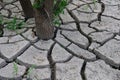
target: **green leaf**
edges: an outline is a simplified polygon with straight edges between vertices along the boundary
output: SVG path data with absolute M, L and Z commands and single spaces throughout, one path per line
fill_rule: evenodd
M 3 17 L 4 16 L 0 15 L 0 23 L 2 26 L 3 22 Z
M 18 67 L 16 63 L 14 61 L 13 66 L 14 74 L 17 75 L 18 73 Z
M 33 8 L 39 9 L 40 8 L 43 6 L 44 0 L 40 0 L 38 1 L 33 3 Z
M 13 20 L 7 22 L 6 28 L 10 30 L 14 30 L 21 29 L 23 27 L 24 23 L 24 21 L 20 21 L 22 22 L 17 21 L 16 17 L 14 17 Z

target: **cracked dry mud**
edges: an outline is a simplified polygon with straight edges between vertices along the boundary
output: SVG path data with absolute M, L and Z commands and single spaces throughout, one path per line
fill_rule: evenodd
M 24 28 L 17 31 L 17 34 L 15 31 L 11 31 L 4 28 L 4 32 L 3 37 L 0 37 L 0 80 L 120 80 L 120 0 L 98 0 L 95 5 L 92 1 L 94 0 L 74 0 L 70 3 L 69 3 L 65 10 L 65 14 L 61 14 L 60 16 L 62 23 L 61 27 L 56 27 L 55 38 L 47 41 L 40 40 L 35 36 L 33 34 L 32 29 L 35 26 L 34 19 L 29 19 L 26 23 L 26 24 Z M 0 12 L 4 17 L 5 21 L 6 20 L 13 18 L 16 14 L 17 19 L 19 20 L 23 20 L 24 18 L 22 10 L 18 1 L 19 0 L 3 0 L 5 4 L 1 4 L 0 7 Z

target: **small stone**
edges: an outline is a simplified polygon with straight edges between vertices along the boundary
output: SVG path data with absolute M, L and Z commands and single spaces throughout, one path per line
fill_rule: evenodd
M 94 50 L 96 55 L 97 55 L 102 59 L 106 61 L 108 63 L 114 66 L 119 67 L 120 63 L 120 41 L 113 39 L 109 41 L 102 46 Z
M 30 43 L 27 41 L 21 41 L 17 42 L 9 44 L 0 44 L 0 47 L 1 55 L 3 55 L 7 61 L 11 61 L 17 57 L 19 55 L 28 47 Z
M 97 15 L 99 14 L 95 13 L 86 13 L 75 10 L 73 10 L 72 13 L 78 22 L 87 22 L 88 23 L 92 21 L 97 19 Z
M 0 69 L 0 74 L 1 72 L 0 76 L 0 80 L 21 80 L 23 75 L 24 75 L 24 74 L 26 70 L 27 69 L 23 66 L 22 66 L 15 63 L 14 63 L 10 63 L 4 67 Z M 14 68 L 16 66 L 13 64 L 16 64 L 17 67 L 18 67 L 18 68 L 17 72 Z
M 99 61 L 92 62 L 88 62 L 86 66 L 85 72 L 86 78 L 88 80 L 119 80 L 120 78 L 119 74 L 120 76 L 120 71 L 116 69 L 114 69 L 112 68 L 103 61 L 101 60 L 97 60 Z
M 74 20 L 69 14 L 65 8 L 64 13 L 65 14 L 60 14 L 60 18 L 61 18 L 63 23 L 67 23 L 74 22 Z
M 80 47 L 87 48 L 87 47 L 89 44 L 88 39 L 84 36 L 78 31 L 62 31 L 62 34 L 72 41 L 73 42 L 79 45 Z
M 72 44 L 67 48 L 70 49 L 73 53 L 74 51 L 74 54 L 82 58 L 88 59 L 89 60 L 95 60 L 96 58 L 96 56 L 92 53 L 88 51 L 81 48 L 74 44 Z
M 64 63 L 60 63 L 56 64 L 56 76 L 58 80 L 82 80 L 80 73 L 82 67 L 83 61 L 82 59 L 79 59 L 75 57 L 73 59 L 68 62 Z
M 61 45 L 56 44 L 53 49 L 52 52 L 52 56 L 54 61 L 59 62 L 64 61 L 70 57 L 72 55 L 65 50 L 65 49 L 60 46 Z
M 48 60 L 47 59 L 47 51 L 45 51 L 39 50 L 35 48 L 32 46 L 28 48 L 22 55 L 17 58 L 20 63 L 25 65 L 28 66 L 34 65 L 37 66 L 44 66 L 49 64 Z
M 28 39 L 32 42 L 36 42 L 37 38 L 32 30 L 33 29 L 29 29 L 27 32 L 23 33 L 23 36 Z
M 87 35 L 91 33 L 91 32 L 95 32 L 96 30 L 92 28 L 88 27 L 88 24 L 82 23 L 78 24 L 80 25 L 80 28 L 83 33 Z
M 100 46 L 101 45 L 95 42 L 92 42 L 88 49 L 89 50 L 91 51 Z
M 53 40 L 43 41 L 45 40 L 40 40 L 36 43 L 34 44 L 41 49 L 49 50 L 51 46 L 54 42 Z
M 102 44 L 112 38 L 113 38 L 114 34 L 110 32 L 105 31 L 101 32 L 98 32 L 92 33 L 88 36 L 91 37 L 94 42 L 98 42 Z

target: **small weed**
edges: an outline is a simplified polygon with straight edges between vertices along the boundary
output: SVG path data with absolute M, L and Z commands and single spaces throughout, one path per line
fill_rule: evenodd
M 32 73 L 35 68 L 35 65 L 33 65 L 28 69 L 27 73 L 27 77 L 29 80 Z M 34 74 L 34 78 L 31 80 L 40 80 L 42 79 L 38 79 L 36 74 L 35 76 Z
M 59 14 L 64 13 L 64 10 L 68 3 L 68 1 L 66 0 L 61 0 L 59 4 L 58 3 L 57 8 L 55 8 L 53 12 L 55 17 L 61 15 Z
M 15 30 L 23 28 L 24 23 L 25 25 L 24 21 L 18 21 L 16 17 L 15 17 L 11 20 L 4 21 L 6 20 L 4 20 L 2 15 L 0 15 L 0 25 L 5 25 L 6 23 L 6 28 L 10 30 Z
M 13 71 L 14 69 L 13 74 L 16 75 L 18 74 L 18 67 L 16 63 L 14 61 L 13 66 Z
M 97 1 L 98 0 L 92 0 L 95 5 Z
M 3 34 L 3 17 L 4 16 L 0 15 L 0 38 Z
M 3 17 L 4 16 L 0 15 L 0 25 L 3 25 Z
M 95 9 L 97 9 L 97 5 L 96 4 L 97 0 L 92 0 L 94 5 Z
M 58 27 L 59 26 L 61 25 L 61 22 L 59 18 L 55 18 L 53 21 L 53 24 Z
M 24 22 L 24 21 L 19 22 L 21 21 L 17 21 L 16 17 L 14 17 L 13 20 L 6 22 L 7 23 L 6 28 L 10 30 L 15 30 L 23 28 Z
M 64 12 L 64 10 L 68 3 L 68 0 L 59 0 L 61 1 L 57 0 L 54 0 L 53 14 L 53 19 L 52 23 L 56 26 L 60 26 L 61 22 L 60 24 L 60 19 L 58 18 L 61 13 L 63 14 Z M 33 4 L 33 8 L 39 9 L 40 7 L 41 9 L 45 0 L 38 0 L 38 2 L 36 2 Z M 56 4 L 57 4 L 57 5 L 56 6 Z
M 33 8 L 41 8 L 43 6 L 44 0 L 39 0 L 38 3 L 34 3 L 33 6 Z
M 64 14 L 64 10 L 68 3 L 68 1 L 66 0 L 61 0 L 59 4 L 58 2 L 57 8 L 56 7 L 53 11 L 54 16 L 53 20 L 53 24 L 56 26 L 60 26 L 61 24 L 61 22 L 59 18 L 57 17 L 61 14 Z M 56 2 L 58 1 L 55 0 L 54 4 L 57 4 Z
M 30 76 L 32 73 L 35 67 L 33 64 L 28 70 L 27 73 L 27 78 L 30 78 Z

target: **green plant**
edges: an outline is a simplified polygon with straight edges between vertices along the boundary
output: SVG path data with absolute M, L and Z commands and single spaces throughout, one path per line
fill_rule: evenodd
M 97 0 L 92 0 L 93 3 L 96 4 Z
M 28 70 L 27 73 L 27 78 L 30 78 L 30 76 L 33 71 L 35 67 L 33 64 Z
M 0 15 L 0 25 L 3 25 L 3 17 L 4 16 Z
M 61 25 L 61 21 L 60 21 L 59 17 L 55 17 L 57 18 L 54 18 L 53 23 L 55 26 L 60 26 Z
M 59 18 L 58 18 L 61 13 L 63 14 L 64 12 L 64 10 L 68 3 L 68 0 L 54 0 L 53 14 L 53 19 L 52 23 L 56 26 L 60 26 L 61 23 Z M 41 8 L 42 8 L 43 4 L 44 6 L 44 1 L 46 0 L 38 0 L 38 2 L 33 4 L 33 8 L 38 8 L 36 9 Z
M 64 14 L 64 10 L 68 3 L 68 1 L 66 0 L 61 0 L 60 3 L 56 3 L 58 2 L 55 0 L 54 4 L 56 5 L 53 10 L 54 17 L 53 18 L 53 24 L 56 26 L 60 26 L 61 22 L 59 18 L 57 17 L 61 14 Z M 57 6 L 57 7 L 56 8 L 56 6 Z
M 3 36 L 3 23 L 4 25 L 3 21 L 3 17 L 4 16 L 0 15 L 0 37 Z
M 13 66 L 13 71 L 14 69 L 13 74 L 16 75 L 18 74 L 18 67 L 16 63 L 14 61 Z
M 95 9 L 97 8 L 96 2 L 98 1 L 96 0 L 92 0 L 94 5 Z
M 33 6 L 33 8 L 41 8 L 43 6 L 44 0 L 38 0 L 39 2 L 38 3 L 34 3 Z
M 13 20 L 6 22 L 7 24 L 6 23 L 6 28 L 10 30 L 15 30 L 23 28 L 24 22 L 25 21 L 17 21 L 16 17 L 14 17 Z
M 54 15 L 55 16 L 59 16 L 59 14 L 64 13 L 64 10 L 68 3 L 68 1 L 66 0 L 61 0 L 60 3 L 55 3 L 57 4 L 57 8 L 56 6 L 53 11 Z

